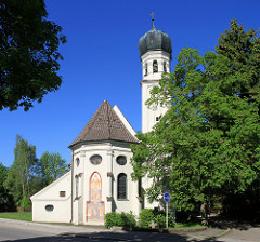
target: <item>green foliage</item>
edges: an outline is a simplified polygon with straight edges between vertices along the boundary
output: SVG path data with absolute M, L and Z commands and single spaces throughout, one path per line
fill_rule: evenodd
M 31 202 L 29 198 L 28 197 L 24 197 L 21 201 L 21 206 L 24 207 L 31 207 Z
M 143 209 L 140 214 L 139 216 L 140 220 L 140 227 L 145 228 L 149 228 L 150 223 L 151 225 L 152 220 L 155 220 L 155 215 L 154 210 L 150 209 Z
M 105 227 L 108 228 L 114 227 L 117 226 L 129 228 L 131 228 L 135 226 L 135 222 L 134 215 L 131 213 L 125 213 L 123 212 L 120 214 L 113 212 L 109 213 L 108 212 L 105 216 Z
M 153 200 L 157 199 L 163 189 L 167 189 L 172 194 L 170 203 L 175 208 L 187 211 L 193 211 L 199 204 L 203 204 L 208 208 L 214 195 L 218 197 L 224 197 L 228 194 L 243 193 L 248 189 L 255 189 L 254 199 L 260 199 L 259 186 L 252 184 L 259 184 L 260 174 L 260 115 L 260 94 L 259 83 L 260 73 L 259 58 L 260 46 L 258 34 L 254 29 L 247 31 L 234 20 L 231 24 L 231 29 L 221 36 L 220 46 L 216 48 L 218 53 L 207 52 L 204 56 L 200 56 L 198 50 L 183 49 L 178 56 L 178 63 L 172 73 L 164 75 L 159 82 L 159 86 L 153 89 L 151 98 L 147 101 L 147 105 L 168 105 L 169 110 L 155 126 L 153 131 L 147 134 L 136 134 L 141 141 L 140 145 L 132 146 L 133 155 L 132 162 L 134 172 L 131 176 L 136 180 L 145 174 L 154 179 L 154 185 L 146 191 L 149 197 Z
M 4 182 L 7 176 L 8 170 L 7 166 L 6 168 L 0 161 L 0 212 L 7 211 L 13 211 L 14 209 L 14 204 L 12 195 L 10 195 L 8 190 L 4 188 Z
M 57 153 L 45 151 L 42 155 L 41 157 L 39 166 L 41 166 L 41 171 L 46 184 L 47 185 L 48 185 L 54 181 L 56 179 L 61 176 L 68 171 L 68 167 L 65 160 L 63 160 L 61 156 L 57 151 Z
M 60 68 L 58 60 L 63 58 L 58 51 L 59 43 L 65 43 L 66 39 L 61 34 L 62 28 L 53 22 L 47 20 L 48 13 L 45 8 L 44 0 L 11 0 L 13 1 L 0 0 L 0 27 L 1 31 L 0 44 L 0 81 L 1 85 L 0 94 L 0 110 L 7 108 L 14 110 L 21 106 L 26 110 L 33 106 L 32 103 L 37 100 L 40 103 L 44 95 L 50 92 L 58 90 L 61 85 L 62 81 L 61 77 L 57 76 L 57 72 Z
M 7 175 L 7 169 L 0 161 L 0 189 L 4 188 L 3 187 L 3 184 L 5 179 Z
M 131 213 L 133 212 L 127 213 L 122 212 L 120 215 L 121 220 L 121 224 L 120 226 L 128 228 L 131 228 L 135 227 L 135 219 L 133 214 Z
M 114 212 L 110 212 L 112 213 L 107 213 L 105 216 L 105 227 L 108 228 L 115 227 L 113 226 L 118 226 L 119 222 L 118 223 L 119 218 L 119 214 L 118 214 Z
M 15 155 L 15 159 L 7 175 L 6 179 L 4 183 L 5 188 L 9 190 L 13 197 L 16 205 L 20 205 L 24 198 L 29 198 L 31 194 L 31 186 L 30 179 L 34 174 L 34 167 L 36 160 L 36 147 L 28 144 L 28 142 L 20 136 L 18 134 L 16 137 L 16 146 L 14 150 Z
M 154 220 L 158 227 L 161 228 L 166 228 L 166 215 L 165 211 L 156 211 L 152 209 L 143 209 L 140 214 L 139 216 L 140 220 L 140 227 L 145 228 L 149 228 L 149 224 L 150 226 L 152 222 L 152 220 Z M 173 225 L 172 215 L 168 214 L 168 225 L 171 226 Z
M 155 217 L 155 221 L 159 228 L 166 228 L 166 216 L 163 214 L 159 214 Z
M 60 154 L 56 153 L 44 152 L 40 160 L 36 158 L 36 147 L 28 144 L 28 141 L 17 135 L 16 138 L 16 145 L 14 150 L 15 156 L 14 162 L 9 170 L 0 163 L 0 199 L 5 204 L 4 208 L 0 207 L 0 211 L 8 210 L 13 211 L 13 205 L 17 206 L 30 207 L 31 203 L 29 199 L 31 195 L 32 195 L 41 190 L 44 186 L 48 185 L 53 181 L 68 171 L 68 167 L 66 164 L 65 160 L 62 159 Z M 3 199 L 1 199 L 2 195 Z

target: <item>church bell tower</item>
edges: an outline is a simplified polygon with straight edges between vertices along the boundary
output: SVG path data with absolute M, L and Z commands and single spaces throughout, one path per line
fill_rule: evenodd
M 171 54 L 172 51 L 171 46 L 171 40 L 169 36 L 164 32 L 155 28 L 154 21 L 154 14 L 152 14 L 153 28 L 144 34 L 139 41 L 139 47 L 140 55 L 142 63 L 142 79 L 141 83 L 142 89 L 142 132 L 145 133 L 150 132 L 160 117 L 164 115 L 168 109 L 167 107 L 160 107 L 160 106 L 148 108 L 145 104 L 146 100 L 151 96 L 150 93 L 154 86 L 159 84 L 159 81 L 161 78 L 162 73 L 170 72 L 170 68 Z

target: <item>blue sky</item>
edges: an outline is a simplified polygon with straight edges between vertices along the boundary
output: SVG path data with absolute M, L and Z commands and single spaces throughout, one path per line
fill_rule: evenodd
M 129 1 L 121 0 L 101 0 L 97 1 L 79 0 L 45 0 L 49 14 L 49 19 L 63 27 L 63 33 L 67 38 L 67 43 L 60 47 L 60 51 L 64 56 L 59 73 L 63 78 L 63 83 L 60 90 L 45 96 L 41 104 L 36 103 L 34 108 L 26 112 L 21 109 L 11 112 L 7 110 L 0 111 L 0 162 L 9 167 L 14 162 L 14 151 L 16 134 L 22 135 L 31 145 L 37 145 L 37 155 L 39 159 L 44 151 L 58 152 L 70 163 L 70 151 L 67 147 L 78 135 L 105 98 L 112 106 L 117 105 L 136 131 L 141 131 L 141 90 L 140 81 L 142 77 L 141 70 L 141 64 L 138 46 L 139 38 L 152 27 L 150 12 L 155 12 L 155 24 L 156 28 L 167 32 L 172 41 L 172 71 L 176 62 L 175 58 L 182 48 L 188 47 L 198 49 L 202 55 L 207 51 L 213 51 L 220 35 L 224 30 L 229 28 L 230 19 L 236 18 L 248 28 L 259 30 L 260 24 L 259 18 L 260 0 L 220 0 L 216 1 L 202 0 L 184 0 L 180 1 L 168 0 L 133 0 Z

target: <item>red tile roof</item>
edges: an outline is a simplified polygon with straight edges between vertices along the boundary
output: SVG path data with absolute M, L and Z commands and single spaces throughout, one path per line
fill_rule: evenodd
M 101 105 L 95 112 L 90 120 L 78 136 L 74 141 L 69 147 L 76 145 L 78 143 L 87 141 L 110 140 L 114 140 L 126 142 L 131 143 L 138 143 L 137 138 L 131 134 L 123 123 L 118 116 L 113 108 L 107 103 L 106 99 Z

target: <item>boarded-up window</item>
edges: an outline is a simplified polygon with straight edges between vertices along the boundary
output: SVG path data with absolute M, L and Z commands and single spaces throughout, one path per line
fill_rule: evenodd
M 66 197 L 66 191 L 60 191 L 60 197 Z

